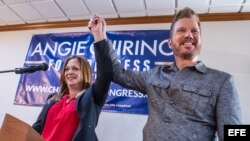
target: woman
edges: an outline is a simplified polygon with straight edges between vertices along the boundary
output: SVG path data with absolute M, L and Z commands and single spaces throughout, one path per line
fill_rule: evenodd
M 46 141 L 97 141 L 98 139 L 95 132 L 95 128 L 97 125 L 101 109 L 105 102 L 111 81 L 112 75 L 111 77 L 112 68 L 111 61 L 108 57 L 108 52 L 105 53 L 104 49 L 95 46 L 95 56 L 97 64 L 97 77 L 95 83 L 91 84 L 92 78 L 91 69 L 89 64 L 86 59 L 82 57 L 74 55 L 66 60 L 63 67 L 60 78 L 60 92 L 49 96 L 47 102 L 43 108 L 36 122 L 31 126 L 38 132 L 39 132 Z

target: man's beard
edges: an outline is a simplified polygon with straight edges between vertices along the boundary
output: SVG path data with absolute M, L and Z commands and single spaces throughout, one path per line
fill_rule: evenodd
M 183 59 L 192 59 L 197 56 L 198 56 L 198 55 L 200 51 L 200 49 L 201 47 L 196 45 L 194 50 L 190 51 L 188 51 L 182 52 L 181 49 L 181 45 L 178 47 L 177 48 L 175 44 L 173 44 L 173 48 L 172 49 L 174 53 L 174 55 L 179 57 Z

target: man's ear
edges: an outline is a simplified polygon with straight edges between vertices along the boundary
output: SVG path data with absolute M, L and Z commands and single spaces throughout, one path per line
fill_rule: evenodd
M 172 41 L 170 37 L 168 40 L 168 45 L 171 50 L 172 48 Z

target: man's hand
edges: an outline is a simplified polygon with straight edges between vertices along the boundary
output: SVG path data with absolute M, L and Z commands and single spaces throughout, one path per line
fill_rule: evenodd
M 104 39 L 107 39 L 106 34 L 106 24 L 104 19 L 99 16 L 95 14 L 94 14 L 90 20 L 88 24 L 88 27 L 90 31 L 94 37 L 95 41 L 96 42 L 100 41 Z

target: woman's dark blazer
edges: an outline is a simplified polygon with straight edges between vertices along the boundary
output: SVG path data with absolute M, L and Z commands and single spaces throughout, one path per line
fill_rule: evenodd
M 97 64 L 97 77 L 95 81 L 82 95 L 77 98 L 76 107 L 76 109 L 80 117 L 80 121 L 78 125 L 77 129 L 72 140 L 75 141 L 98 141 L 97 134 L 96 136 L 95 130 L 101 110 L 106 100 L 108 93 L 108 92 L 112 77 L 112 65 L 111 60 L 108 54 L 109 50 L 107 46 L 110 44 L 107 40 L 102 40 L 94 44 L 95 56 Z M 49 109 L 49 108 L 56 102 L 52 100 L 52 101 L 44 105 L 44 106 L 40 114 L 37 119 L 37 120 L 32 126 L 35 130 L 41 134 L 44 127 L 45 122 L 46 118 L 46 115 Z M 47 98 L 49 99 L 52 95 L 51 95 Z

